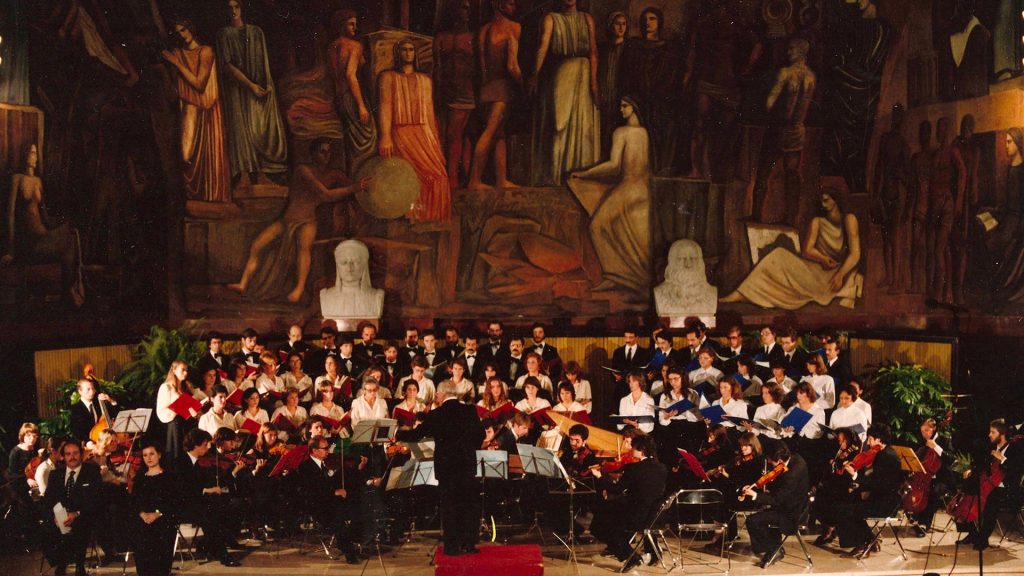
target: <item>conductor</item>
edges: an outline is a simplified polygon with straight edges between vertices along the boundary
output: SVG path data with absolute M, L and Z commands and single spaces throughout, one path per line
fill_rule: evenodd
M 435 473 L 438 483 L 442 520 L 444 551 L 446 555 L 453 556 L 479 552 L 475 545 L 478 533 L 478 511 L 474 509 L 477 500 L 466 496 L 476 492 L 478 488 L 476 480 L 476 451 L 484 439 L 484 431 L 474 406 L 463 404 L 458 401 L 457 386 L 449 380 L 440 383 L 436 393 L 441 406 L 428 412 L 424 421 L 415 429 L 397 432 L 397 440 L 416 441 L 426 437 L 433 437 L 435 441 Z

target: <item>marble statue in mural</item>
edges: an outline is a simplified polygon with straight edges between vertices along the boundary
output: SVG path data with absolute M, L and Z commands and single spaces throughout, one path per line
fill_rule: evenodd
M 200 44 L 195 35 L 195 27 L 191 21 L 182 19 L 174 23 L 174 28 L 180 47 L 162 52 L 163 58 L 173 66 L 177 74 L 177 90 L 180 103 L 181 156 L 184 169 L 184 181 L 188 199 L 215 202 L 229 202 L 231 198 L 230 181 L 230 167 L 227 155 L 224 122 L 220 100 L 215 51 L 209 46 Z
M 592 242 L 603 270 L 603 280 L 593 291 L 629 291 L 632 300 L 647 299 L 650 273 L 650 198 L 649 184 L 650 172 L 649 156 L 650 148 L 648 134 L 639 117 L 637 103 L 628 96 L 620 100 L 620 113 L 626 124 L 615 130 L 612 137 L 612 147 L 610 159 L 586 170 L 570 174 L 569 186 L 591 217 L 590 232 Z
M 798 309 L 811 302 L 827 307 L 835 298 L 842 307 L 853 308 L 862 291 L 863 278 L 858 269 L 861 258 L 861 246 L 858 220 L 852 212 L 843 212 L 839 203 L 837 190 L 827 189 L 820 194 L 820 214 L 811 220 L 801 254 L 797 254 L 784 247 L 776 248 L 760 261 L 736 290 L 722 299 L 721 303 L 748 302 L 766 308 Z
M 320 300 L 322 316 L 329 320 L 362 319 L 377 319 L 381 317 L 385 290 L 372 288 L 369 270 L 369 252 L 365 244 L 357 240 L 351 239 L 339 243 L 334 252 L 337 270 L 335 286 L 320 290 Z
M 346 165 L 349 174 L 356 174 L 363 163 L 376 153 L 377 143 L 376 126 L 370 111 L 362 81 L 362 76 L 366 63 L 362 44 L 357 37 L 358 18 L 354 10 L 341 9 L 332 16 L 332 28 L 340 34 L 328 47 L 329 66 L 335 89 L 335 105 L 342 124 L 344 137 Z
M 84 300 L 84 287 L 81 274 L 81 245 L 78 230 L 65 223 L 52 222 L 44 204 L 42 180 L 36 173 L 39 158 L 37 146 L 33 144 L 27 150 L 24 172 L 12 175 L 6 227 L 7 231 L 5 249 L 0 257 L 0 267 L 13 264 L 59 262 L 61 266 L 62 287 L 69 301 L 76 307 L 81 306 Z
M 432 80 L 428 75 L 418 71 L 416 43 L 410 37 L 398 41 L 394 46 L 395 69 L 382 71 L 379 78 L 380 90 L 379 125 L 379 153 L 386 159 L 395 155 L 409 162 L 417 173 L 421 187 L 419 199 L 409 214 L 410 219 L 425 221 L 447 221 L 451 216 L 451 192 L 435 116 Z
M 479 97 L 480 106 L 487 108 L 487 123 L 474 147 L 471 171 L 468 188 L 477 190 L 489 188 L 482 180 L 488 156 L 492 156 L 495 176 L 495 186 L 499 188 L 513 188 L 517 186 L 507 177 L 507 152 L 505 126 L 510 113 L 510 107 L 522 83 L 522 74 L 518 61 L 518 55 L 521 25 L 513 20 L 516 8 L 516 0 L 494 0 L 495 13 L 493 19 L 481 28 L 477 36 L 477 44 L 480 50 L 479 65 L 479 75 L 481 82 Z
M 331 145 L 328 138 L 318 138 L 311 143 L 312 164 L 299 165 L 292 174 L 287 204 L 281 216 L 262 230 L 253 242 L 240 281 L 227 287 L 246 297 L 257 301 L 272 300 L 284 296 L 289 302 L 296 303 L 302 298 L 310 271 L 312 246 L 317 234 L 316 208 L 323 203 L 339 201 L 367 188 L 371 179 L 366 178 L 354 183 L 341 171 L 330 167 Z M 272 248 L 264 259 L 263 254 L 268 248 Z
M 718 289 L 707 281 L 705 263 L 701 247 L 694 240 L 682 239 L 674 242 L 670 248 L 663 283 L 654 288 L 655 305 L 658 316 L 663 317 L 697 316 L 702 317 L 712 316 L 717 312 L 718 296 Z
M 232 177 L 236 182 L 243 174 L 250 177 L 250 182 L 256 184 L 259 174 L 273 174 L 286 172 L 287 148 L 285 129 L 279 112 L 276 90 L 270 71 L 268 53 L 263 31 L 260 27 L 244 22 L 241 0 L 227 0 L 231 23 L 218 32 L 216 42 L 217 63 L 221 77 L 229 156 Z
M 534 97 L 533 132 L 531 148 L 531 163 L 532 181 L 534 185 L 560 184 L 567 173 L 595 164 L 599 159 L 601 146 L 600 118 L 597 106 L 599 91 L 597 76 L 597 51 L 595 25 L 591 15 L 578 9 L 576 0 L 559 0 L 560 8 L 545 15 L 533 74 L 528 85 L 529 93 Z

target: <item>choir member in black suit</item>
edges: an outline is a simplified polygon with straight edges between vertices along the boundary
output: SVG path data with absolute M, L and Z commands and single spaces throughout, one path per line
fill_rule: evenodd
M 163 467 L 161 449 L 152 441 L 144 441 L 141 450 L 143 466 L 135 475 L 130 505 L 134 548 L 137 573 L 141 576 L 165 576 L 171 573 L 175 537 L 178 520 L 177 513 L 181 506 L 181 496 L 178 484 L 173 474 Z
M 437 347 L 438 342 L 435 334 L 433 330 L 425 330 L 422 335 L 422 353 L 428 364 L 427 373 L 427 377 L 438 383 L 448 377 L 448 367 L 446 363 L 450 361 L 448 354 Z
M 380 365 L 385 374 L 386 386 L 394 392 L 401 392 L 396 389 L 397 383 L 403 378 L 411 373 L 410 367 L 409 363 L 403 363 L 400 358 L 398 341 L 393 340 L 389 340 L 383 347 L 382 351 L 384 358 Z M 396 397 L 401 394 L 395 394 Z
M 748 518 L 746 526 L 750 537 L 752 550 L 756 554 L 762 554 L 761 568 L 767 568 L 771 553 L 781 544 L 781 532 L 794 533 L 801 518 L 809 506 L 809 481 L 807 465 L 799 454 L 791 453 L 784 443 L 776 443 L 767 457 L 767 468 L 771 470 L 781 463 L 786 463 L 786 471 L 769 484 L 764 492 L 759 492 L 751 485 L 745 486 L 742 491 L 746 498 L 761 506 L 768 506 L 767 510 L 752 515 Z M 784 558 L 784 551 L 780 550 L 776 559 Z
M 534 323 L 532 327 L 532 342 L 529 347 L 525 352 L 535 352 L 541 357 L 542 361 L 543 369 L 549 376 L 553 382 L 559 381 L 561 377 L 561 360 L 557 348 L 551 345 L 546 343 L 546 333 L 544 324 L 540 323 Z
M 825 343 L 824 346 L 825 361 L 828 373 L 833 378 L 836 390 L 839 390 L 846 386 L 854 377 L 851 365 L 847 354 L 841 351 L 837 342 L 833 340 Z
M 459 342 L 460 338 L 460 333 L 457 327 L 450 325 L 445 327 L 444 331 L 445 335 L 445 341 L 443 349 L 447 357 L 453 360 L 461 355 L 466 348 Z
M 232 513 L 227 498 L 227 477 L 231 472 L 222 473 L 217 462 L 216 453 L 211 451 L 213 440 L 210 434 L 196 427 L 185 434 L 184 451 L 175 461 L 175 470 L 181 490 L 183 502 L 181 510 L 181 521 L 200 525 L 205 536 L 205 547 L 208 557 L 218 559 L 224 566 L 237 567 L 241 564 L 228 553 L 227 546 L 232 537 L 228 520 Z
M 405 341 L 399 355 L 400 360 L 408 364 L 416 355 L 422 355 L 424 351 L 423 347 L 419 343 L 420 336 L 418 328 L 410 326 L 405 329 Z
M 241 359 L 247 364 L 253 366 L 260 366 L 260 353 L 256 351 L 257 345 L 258 334 L 253 328 L 246 328 L 243 332 L 240 339 L 240 350 L 232 355 L 232 359 Z
M 456 388 L 449 380 L 441 384 L 437 391 L 440 406 L 428 412 L 422 424 L 415 429 L 398 432 L 398 440 L 417 441 L 427 437 L 433 437 L 435 441 L 435 470 L 440 496 L 444 551 L 445 555 L 457 555 L 476 552 L 475 544 L 478 534 L 478 513 L 476 509 L 477 499 L 466 495 L 477 494 L 478 484 L 475 475 L 477 466 L 476 453 L 484 438 L 484 432 L 475 407 L 458 402 Z
M 41 510 L 49 519 L 45 533 L 44 552 L 51 565 L 55 567 L 55 576 L 63 576 L 69 563 L 74 563 L 76 567 L 75 576 L 86 576 L 85 561 L 86 549 L 92 532 L 98 520 L 98 513 L 103 508 L 99 490 L 102 484 L 102 478 L 98 465 L 83 462 L 82 448 L 75 440 L 68 440 L 62 444 L 60 450 L 64 461 L 50 472 Z M 68 514 L 62 525 L 70 528 L 70 533 L 62 535 L 53 508 L 59 503 Z
M 325 373 L 325 364 L 327 356 L 331 355 L 336 357 L 340 356 L 340 352 L 336 344 L 337 335 L 337 331 L 332 325 L 326 325 L 321 328 L 320 332 L 322 347 L 313 349 L 307 352 L 305 357 L 304 364 L 308 373 L 314 380 Z
M 865 556 L 879 549 L 879 542 L 872 540 L 872 533 L 866 521 L 867 517 L 886 517 L 894 514 L 901 501 L 899 491 L 904 479 L 898 456 L 889 444 L 892 436 L 890 428 L 885 423 L 875 423 L 868 429 L 865 449 L 877 452 L 871 465 L 856 471 L 850 462 L 844 467 L 853 482 L 850 489 L 855 498 L 850 502 L 838 503 L 836 509 L 836 529 L 841 547 L 853 547 L 852 556 Z
M 211 369 L 221 370 L 227 373 L 230 359 L 224 356 L 220 351 L 223 340 L 223 336 L 218 332 L 209 332 L 206 337 L 207 353 L 202 356 L 198 361 L 196 365 L 198 374 L 204 374 Z
M 330 443 L 327 438 L 320 436 L 312 439 L 310 443 L 310 457 L 299 466 L 296 472 L 296 476 L 302 498 L 308 503 L 308 510 L 317 522 L 334 532 L 336 546 L 345 554 L 347 563 L 354 564 L 359 562 L 351 536 L 356 533 L 355 522 L 346 523 L 346 520 L 353 520 L 359 508 L 353 501 L 356 496 L 352 491 L 358 479 L 343 478 L 341 473 L 336 473 L 328 469 L 326 464 Z
M 642 369 L 650 362 L 651 354 L 650 349 L 640 348 L 638 340 L 638 335 L 635 328 L 626 328 L 623 336 L 624 344 L 613 351 L 611 362 L 611 367 L 619 372 L 613 374 L 616 384 L 615 398 L 624 396 L 629 392 L 625 380 L 625 373 L 634 369 Z
M 503 323 L 498 321 L 493 321 L 488 323 L 487 333 L 488 337 L 487 342 L 481 342 L 479 349 L 480 357 L 486 361 L 494 361 L 500 364 L 499 360 L 499 356 L 503 353 L 507 354 L 508 343 L 504 341 Z
M 794 380 L 799 381 L 802 376 L 807 375 L 806 364 L 807 353 L 798 346 L 798 337 L 795 329 L 789 328 L 779 333 L 779 344 L 782 349 L 782 359 L 786 366 L 786 374 Z
M 702 348 L 707 347 L 716 353 L 716 363 L 718 350 L 720 346 L 718 342 L 712 339 L 708 338 L 705 326 L 703 322 L 697 321 L 689 323 L 684 329 L 683 334 L 687 343 L 687 349 L 680 351 L 685 362 L 688 370 L 694 370 L 698 367 L 697 358 L 699 353 Z
M 279 366 L 278 374 L 281 375 L 288 371 L 288 364 L 287 360 L 291 354 L 299 354 L 305 362 L 305 355 L 313 348 L 308 343 L 303 340 L 302 326 L 294 324 L 289 327 L 288 334 L 288 340 L 278 348 L 277 355 Z
M 77 387 L 81 400 L 70 407 L 70 423 L 72 435 L 81 442 L 92 444 L 89 438 L 90 431 L 102 417 L 102 409 L 99 402 L 106 402 L 109 416 L 113 419 L 119 410 L 116 400 L 104 393 L 96 394 L 95 384 L 92 380 L 84 378 L 78 381 Z
M 343 375 L 351 377 L 358 380 L 368 365 L 366 361 L 354 354 L 354 340 L 349 335 L 343 335 L 338 338 L 339 346 L 339 352 L 337 360 L 338 368 L 338 372 Z M 352 392 L 354 396 L 358 386 L 354 382 Z
M 1012 490 L 1016 493 L 1019 489 L 1024 471 L 1024 444 L 1018 439 L 1010 440 L 1011 428 L 1004 419 L 997 419 L 990 422 L 988 434 L 989 450 L 986 458 L 975 458 L 976 464 L 972 474 L 979 474 L 979 489 L 989 493 L 980 511 L 980 521 L 977 527 L 971 522 L 967 536 L 960 542 L 972 544 L 975 550 L 987 549 L 989 537 L 994 529 L 1000 509 Z
M 474 333 L 467 333 L 464 339 L 465 345 L 461 353 L 457 357 L 461 357 L 465 359 L 467 367 L 465 377 L 478 385 L 484 383 L 484 365 L 486 361 L 482 359 L 479 349 L 479 341 L 478 336 Z
M 590 528 L 593 535 L 607 545 L 607 554 L 613 554 L 621 561 L 626 561 L 631 554 L 630 539 L 634 532 L 644 529 L 659 505 L 665 491 L 667 468 L 655 458 L 655 447 L 652 437 L 641 435 L 632 440 L 632 455 L 636 462 L 625 465 L 621 479 L 614 484 L 597 469 L 593 474 L 601 481 L 599 485 L 602 491 L 607 491 L 609 499 L 599 504 Z M 639 556 L 635 556 L 631 566 L 627 566 L 625 571 L 641 562 Z
M 667 364 L 685 367 L 688 360 L 682 352 L 674 348 L 673 336 L 671 332 L 659 327 L 652 334 L 651 360 L 649 361 L 648 380 L 654 380 L 653 374 L 659 374 L 662 365 Z
M 723 371 L 726 375 L 730 375 L 736 372 L 737 368 L 736 364 L 740 356 L 745 356 L 753 358 L 757 351 L 754 347 L 745 344 L 741 326 L 734 325 L 729 328 L 727 332 L 727 346 L 721 347 L 718 352 L 720 356 L 727 359 L 724 363 L 723 367 Z
M 514 384 L 520 376 L 526 374 L 524 350 L 524 339 L 519 336 L 514 336 L 510 339 L 508 350 L 497 358 L 499 365 L 499 377 L 510 386 Z
M 755 351 L 754 360 L 758 368 L 757 375 L 764 381 L 768 381 L 772 376 L 771 369 L 767 367 L 773 361 L 783 359 L 783 352 L 781 347 L 776 340 L 776 330 L 770 325 L 763 325 L 760 330 L 761 346 Z
M 357 329 L 361 342 L 354 346 L 353 353 L 367 364 L 375 362 L 383 362 L 380 358 L 384 353 L 384 347 L 374 342 L 377 335 L 377 329 L 375 325 L 368 321 L 363 321 L 358 324 Z

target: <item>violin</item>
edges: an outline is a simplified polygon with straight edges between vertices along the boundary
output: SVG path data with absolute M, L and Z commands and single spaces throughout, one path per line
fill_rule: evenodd
M 635 463 L 636 459 L 631 454 L 623 454 L 621 458 L 605 462 L 600 465 L 600 469 L 602 473 L 614 473 L 621 472 L 624 467 L 629 464 Z
M 27 479 L 34 479 L 37 469 L 41 465 L 45 458 L 39 455 L 35 455 L 29 462 L 26 466 L 24 470 L 25 475 Z
M 842 475 L 845 471 L 845 467 L 848 466 L 852 467 L 855 471 L 859 471 L 864 468 L 872 466 L 874 461 L 878 454 L 883 448 L 879 445 L 875 445 L 867 450 L 863 451 L 858 454 L 844 466 L 838 469 L 836 473 Z
M 386 447 L 385 451 L 387 458 L 392 458 L 397 455 L 401 454 L 404 455 L 408 455 L 410 452 L 408 446 L 403 444 L 398 443 L 394 443 Z
M 780 462 L 771 470 L 770 470 L 762 476 L 752 485 L 747 487 L 750 488 L 762 489 L 767 485 L 775 480 L 784 473 L 788 471 L 788 466 L 786 462 Z M 739 501 L 745 500 L 746 495 L 742 493 L 737 497 Z

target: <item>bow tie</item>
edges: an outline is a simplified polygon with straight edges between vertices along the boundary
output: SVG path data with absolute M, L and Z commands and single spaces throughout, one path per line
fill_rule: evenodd
M 475 358 L 475 354 L 467 354 L 466 357 L 467 359 L 471 358 Z

